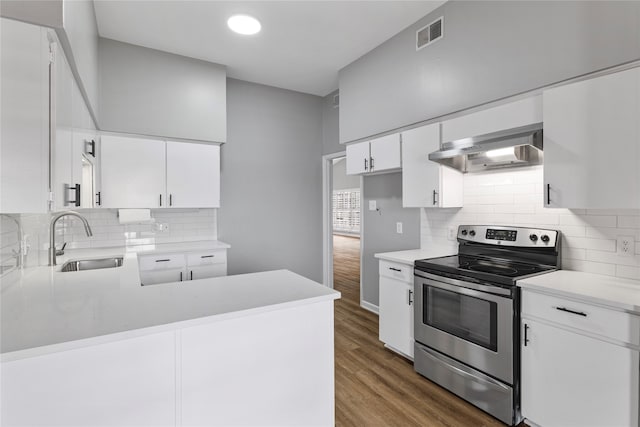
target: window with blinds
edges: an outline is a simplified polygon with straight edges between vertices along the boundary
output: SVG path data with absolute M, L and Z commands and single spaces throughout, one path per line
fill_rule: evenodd
M 348 189 L 346 190 L 334 190 L 332 202 L 333 204 L 333 231 L 339 233 L 360 234 L 360 189 Z

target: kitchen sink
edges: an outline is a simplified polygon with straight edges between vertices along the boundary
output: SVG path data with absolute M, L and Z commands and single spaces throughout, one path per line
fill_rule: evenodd
M 91 270 L 119 267 L 123 265 L 123 257 L 113 257 L 109 258 L 95 259 L 73 260 L 67 262 L 63 264 L 61 271 L 64 272 Z

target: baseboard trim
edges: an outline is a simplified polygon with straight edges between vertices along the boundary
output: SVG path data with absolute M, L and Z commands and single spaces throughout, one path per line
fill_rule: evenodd
M 361 307 L 377 315 L 379 315 L 379 310 L 378 306 L 375 305 L 367 302 L 365 301 L 361 301 L 360 304 Z
M 384 344 L 384 347 L 411 361 L 412 363 L 414 360 L 415 359 L 411 356 L 387 344 Z

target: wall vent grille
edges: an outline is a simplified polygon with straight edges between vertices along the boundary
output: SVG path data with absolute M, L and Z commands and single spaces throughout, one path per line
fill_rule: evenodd
M 419 29 L 416 33 L 416 50 L 419 50 L 439 40 L 443 37 L 444 32 L 443 21 L 443 17 L 441 17 L 427 25 Z

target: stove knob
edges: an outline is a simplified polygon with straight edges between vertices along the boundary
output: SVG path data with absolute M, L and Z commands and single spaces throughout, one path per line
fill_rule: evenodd
M 461 232 L 462 235 L 465 236 L 467 235 L 467 230 L 465 229 L 464 228 Z
M 544 243 L 548 243 L 550 240 L 549 236 L 547 235 L 543 235 L 542 234 L 541 239 Z
M 476 234 L 474 230 L 470 230 L 469 233 L 469 235 L 472 237 L 476 235 L 474 234 Z
M 532 233 L 529 237 L 532 242 L 536 242 L 538 239 L 537 235 L 533 234 Z

